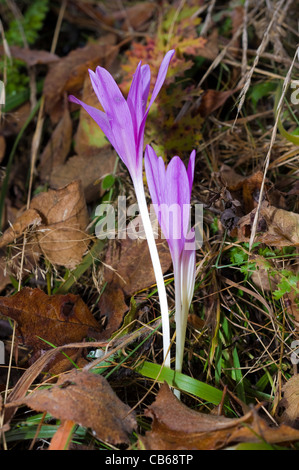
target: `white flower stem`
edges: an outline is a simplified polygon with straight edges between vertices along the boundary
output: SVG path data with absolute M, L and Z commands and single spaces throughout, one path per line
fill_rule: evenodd
M 162 324 L 163 344 L 163 352 L 164 364 L 166 367 L 170 367 L 170 334 L 169 317 L 167 297 L 163 274 L 158 252 L 155 240 L 152 226 L 147 206 L 143 183 L 139 184 L 134 184 L 134 187 L 140 214 L 142 219 L 145 234 L 148 244 L 156 281 L 160 304 Z
M 181 335 L 181 328 L 182 328 L 181 324 L 182 320 L 181 303 L 181 269 L 180 264 L 178 260 L 173 259 L 174 280 L 175 292 L 175 311 L 176 333 L 176 343 L 175 366 L 175 371 L 181 372 L 182 368 L 183 353 L 184 347 L 184 342 Z M 174 388 L 174 395 L 180 400 L 180 391 Z

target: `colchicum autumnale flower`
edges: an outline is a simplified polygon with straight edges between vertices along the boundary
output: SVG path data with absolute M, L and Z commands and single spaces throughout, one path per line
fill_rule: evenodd
M 170 356 L 169 349 L 170 341 L 168 304 L 162 270 L 151 224 L 145 197 L 142 174 L 143 166 L 143 152 L 145 124 L 149 111 L 161 88 L 164 83 L 170 61 L 175 51 L 170 49 L 166 54 L 161 64 L 148 107 L 147 103 L 149 94 L 151 73 L 149 65 L 138 65 L 133 78 L 126 101 L 114 79 L 108 71 L 102 67 L 98 66 L 95 72 L 89 70 L 90 77 L 93 88 L 103 108 L 104 112 L 85 103 L 71 95 L 69 100 L 82 106 L 100 127 L 129 171 L 134 187 L 145 234 L 147 239 L 156 279 L 161 311 L 163 336 L 163 349 L 165 365 L 170 367 Z
M 183 356 L 188 313 L 193 295 L 195 278 L 195 234 L 194 229 L 190 229 L 190 208 L 191 194 L 194 176 L 195 156 L 195 149 L 191 153 L 187 170 L 179 156 L 173 156 L 166 169 L 162 157 L 158 157 L 151 146 L 146 146 L 145 155 L 145 168 L 148 186 L 158 221 L 169 246 L 173 264 L 175 287 L 175 310 L 176 332 L 176 360 L 175 369 L 180 372 L 182 368 Z

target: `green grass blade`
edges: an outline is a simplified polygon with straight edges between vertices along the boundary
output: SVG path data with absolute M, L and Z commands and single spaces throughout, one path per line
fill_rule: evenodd
M 235 347 L 232 354 L 233 358 L 234 370 L 234 378 L 236 382 L 237 396 L 245 403 L 246 403 L 245 392 L 244 388 L 243 377 L 241 369 L 240 360 L 239 360 L 237 348 Z
M 181 373 L 177 372 L 163 366 L 162 370 L 160 365 L 145 361 L 137 371 L 142 375 L 149 378 L 155 379 L 159 382 L 167 382 L 169 386 L 176 388 L 180 390 L 191 394 L 210 403 L 217 405 L 221 402 L 222 396 L 222 391 L 217 389 L 214 387 L 198 380 Z
M 56 289 L 54 289 L 54 294 L 64 294 L 68 293 L 70 289 L 84 273 L 93 263 L 95 259 L 97 259 L 98 255 L 103 249 L 105 246 L 105 240 L 97 240 L 91 249 L 78 266 L 74 270 L 70 272 L 66 280 Z

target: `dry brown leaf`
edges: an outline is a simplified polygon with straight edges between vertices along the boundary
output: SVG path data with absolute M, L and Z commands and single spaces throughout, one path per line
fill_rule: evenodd
M 53 264 L 60 265 L 71 268 L 75 267 L 81 260 L 89 245 L 89 238 L 85 231 L 89 222 L 89 218 L 82 187 L 79 181 L 75 181 L 60 190 L 50 190 L 40 194 L 33 198 L 29 209 L 17 216 L 15 221 L 4 233 L 0 239 L 0 249 L 14 242 L 32 226 L 32 230 L 27 234 L 27 240 L 25 248 L 25 256 L 24 271 L 22 275 L 26 274 L 26 269 L 35 265 L 41 253 Z M 0 253 L 0 291 L 10 282 L 9 274 L 18 275 L 18 258 L 15 254 L 11 262 L 6 258 L 5 253 Z M 21 246 L 15 248 L 21 255 L 22 251 Z M 27 258 L 30 265 L 26 265 Z
M 297 374 L 290 378 L 285 384 L 283 388 L 284 396 L 279 404 L 285 408 L 281 418 L 283 423 L 293 426 L 298 428 L 299 424 L 299 375 Z
M 60 188 L 76 180 L 81 180 L 81 182 L 85 197 L 87 203 L 94 201 L 102 194 L 101 184 L 102 178 L 113 172 L 115 164 L 116 156 L 115 152 L 109 147 L 98 149 L 96 154 L 88 156 L 80 155 L 75 155 L 68 159 L 65 164 L 55 167 L 50 176 L 50 184 L 51 188 L 56 189 Z
M 100 332 L 100 327 L 87 306 L 79 296 L 74 294 L 58 295 L 49 296 L 39 289 L 32 289 L 26 287 L 13 296 L 9 297 L 0 297 L 0 313 L 15 320 L 17 324 L 17 334 L 20 338 L 20 341 L 28 347 L 33 349 L 33 353 L 39 353 L 52 347 L 45 342 L 45 340 L 56 346 L 62 345 L 74 342 L 82 341 L 88 334 L 92 335 Z
M 15 58 L 23 61 L 29 66 L 33 66 L 39 64 L 48 64 L 56 61 L 60 58 L 54 54 L 44 50 L 40 50 L 27 48 L 22 48 L 18 46 L 9 45 L 9 49 L 11 56 Z M 0 55 L 3 55 L 3 46 L 0 46 Z
M 144 31 L 148 26 L 147 22 L 152 16 L 157 7 L 153 2 L 141 2 L 127 8 L 125 4 L 123 4 L 121 9 L 117 8 L 116 11 L 111 11 L 110 8 L 106 9 L 103 1 L 100 9 L 96 3 L 88 2 L 74 2 L 72 5 L 72 9 L 67 9 L 65 16 L 69 22 L 80 26 L 81 30 L 83 28 L 99 31 L 102 25 L 111 29 L 117 25 L 117 29 L 133 31 Z
M 106 254 L 103 278 L 107 284 L 99 302 L 99 307 L 102 314 L 105 317 L 107 326 L 103 334 L 102 338 L 109 338 L 121 325 L 124 314 L 129 310 L 128 306 L 125 301 L 126 298 L 141 290 L 146 289 L 155 284 L 155 277 L 148 248 L 147 241 L 139 239 L 135 240 L 128 238 L 120 240 L 117 244 L 112 242 L 108 244 L 108 249 Z M 161 239 L 156 240 L 163 273 L 164 273 L 171 267 L 171 259 L 166 240 Z
M 10 226 L 3 234 L 0 239 L 0 248 L 4 247 L 13 242 L 25 232 L 28 228 L 32 226 L 36 226 L 40 225 L 42 220 L 40 214 L 34 209 L 29 209 L 17 217 L 14 223 L 10 225 Z
M 62 189 L 56 190 L 49 190 L 36 196 L 31 202 L 30 207 L 36 210 L 41 215 L 43 222 L 36 233 L 37 240 L 44 255 L 52 264 L 60 265 L 71 268 L 75 267 L 81 260 L 89 244 L 89 238 L 85 231 L 89 221 L 89 217 L 82 187 L 80 181 L 74 181 Z
M 147 23 L 153 15 L 157 8 L 157 6 L 152 2 L 148 2 L 144 1 L 136 4 L 131 7 L 127 8 L 123 8 L 111 14 L 113 21 L 124 21 L 120 29 L 131 31 L 144 31 L 147 27 Z
M 48 389 L 34 391 L 26 397 L 18 400 L 9 404 L 9 406 L 14 406 L 25 405 L 37 411 L 46 411 L 54 417 L 63 421 L 70 420 L 80 425 L 91 429 L 97 438 L 114 445 L 124 443 L 129 444 L 129 436 L 136 427 L 136 422 L 134 414 L 130 408 L 119 399 L 105 378 L 96 374 L 75 370 L 60 377 L 57 383 Z
M 122 323 L 124 315 L 128 312 L 129 308 L 125 301 L 125 295 L 122 289 L 116 284 L 112 283 L 106 286 L 104 292 L 101 297 L 99 303 L 99 308 L 104 319 L 104 329 L 101 335 L 101 339 L 105 340 L 110 338 L 112 334 L 116 332 L 120 327 Z
M 16 135 L 19 133 L 29 116 L 31 107 L 30 102 L 28 101 L 13 111 L 6 114 L 4 119 L 0 121 L 0 131 L 3 136 L 8 137 L 12 135 Z
M 286 246 L 299 246 L 299 214 L 288 211 L 271 206 L 265 201 L 261 205 L 259 216 L 255 241 L 256 242 L 264 243 L 271 246 L 281 247 Z M 240 219 L 237 225 L 236 232 L 232 235 L 237 237 L 238 241 L 243 242 L 249 242 L 251 234 L 251 231 L 256 209 L 254 209 L 248 214 Z
M 49 141 L 45 147 L 40 157 L 40 162 L 38 168 L 39 175 L 42 181 L 49 181 L 51 172 L 56 167 L 64 163 L 67 157 L 71 147 L 72 133 L 72 122 L 69 111 L 67 101 L 65 98 L 64 107 L 64 111 L 62 117 L 53 132 Z
M 222 449 L 234 443 L 245 442 L 258 442 L 279 443 L 299 440 L 299 431 L 283 425 L 279 427 L 271 427 L 262 419 L 257 414 L 255 410 L 251 411 L 242 417 L 235 419 L 201 413 L 190 409 L 179 401 L 165 383 L 161 388 L 154 403 L 147 409 L 146 416 L 153 418 L 152 430 L 146 433 L 145 437 L 140 438 L 146 450 L 215 450 Z
M 130 309 L 124 300 L 141 290 L 146 289 L 155 284 L 156 281 L 147 242 L 145 239 L 132 239 L 128 237 L 120 240 L 116 243 L 113 241 L 108 242 L 108 247 L 105 259 L 105 266 L 103 274 L 103 279 L 107 284 L 99 302 L 99 307 L 102 314 L 105 318 L 106 329 L 104 330 L 102 338 L 109 338 L 121 325 L 124 314 Z M 167 244 L 165 239 L 158 238 L 156 241 L 163 273 L 164 273 L 171 267 L 171 258 Z M 135 220 L 138 225 L 142 219 L 138 216 Z
M 230 96 L 231 96 L 240 89 L 236 88 L 235 89 L 226 91 L 219 91 L 211 89 L 206 90 L 202 95 L 200 99 L 200 104 L 197 110 L 202 117 L 206 117 L 212 113 L 224 104 Z
M 113 61 L 118 51 L 118 46 L 115 45 L 115 35 L 111 34 L 101 38 L 97 42 L 92 42 L 81 48 L 73 50 L 66 56 L 60 59 L 50 66 L 49 72 L 46 76 L 43 90 L 45 98 L 45 107 L 46 111 L 50 116 L 53 122 L 58 122 L 63 112 L 62 100 L 65 93 L 77 94 L 82 87 L 89 68 L 94 70 L 98 64 L 108 69 Z
M 126 238 L 121 240 L 116 244 L 112 242 L 108 244 L 108 249 L 106 254 L 104 276 L 106 282 L 115 284 L 122 288 L 126 296 L 130 296 L 140 290 L 148 288 L 156 282 L 149 251 L 146 239 L 132 239 L 127 236 Z M 171 258 L 166 239 L 157 238 L 156 242 L 162 269 L 164 273 L 171 267 Z M 135 220 L 137 224 L 141 220 L 139 216 Z

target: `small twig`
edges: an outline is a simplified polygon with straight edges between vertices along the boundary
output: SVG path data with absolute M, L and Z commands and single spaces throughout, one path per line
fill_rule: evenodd
M 212 0 L 209 4 L 206 17 L 202 28 L 201 31 L 201 36 L 205 37 L 210 26 L 212 17 L 212 13 L 215 6 L 216 0 Z
M 239 99 L 239 103 L 237 111 L 235 120 L 237 119 L 245 100 L 246 95 L 250 86 L 253 73 L 259 61 L 261 55 L 264 51 L 269 41 L 270 37 L 270 32 L 272 28 L 277 16 L 285 0 L 280 0 L 276 7 L 270 22 L 264 34 L 260 45 L 257 50 L 253 65 L 250 69 L 246 77 L 243 81 L 244 81 L 244 86 L 240 94 Z
M 289 84 L 290 80 L 291 73 L 296 59 L 299 52 L 299 46 L 296 51 L 290 68 L 285 78 L 283 85 L 282 93 L 276 110 L 276 117 L 272 133 L 268 152 L 265 160 L 263 177 L 260 189 L 258 204 L 255 213 L 249 244 L 249 252 L 253 245 L 257 229 L 259 214 L 262 202 L 266 176 L 268 170 L 272 148 L 274 144 L 277 132 L 277 129 L 282 107 L 283 102 L 286 91 Z

